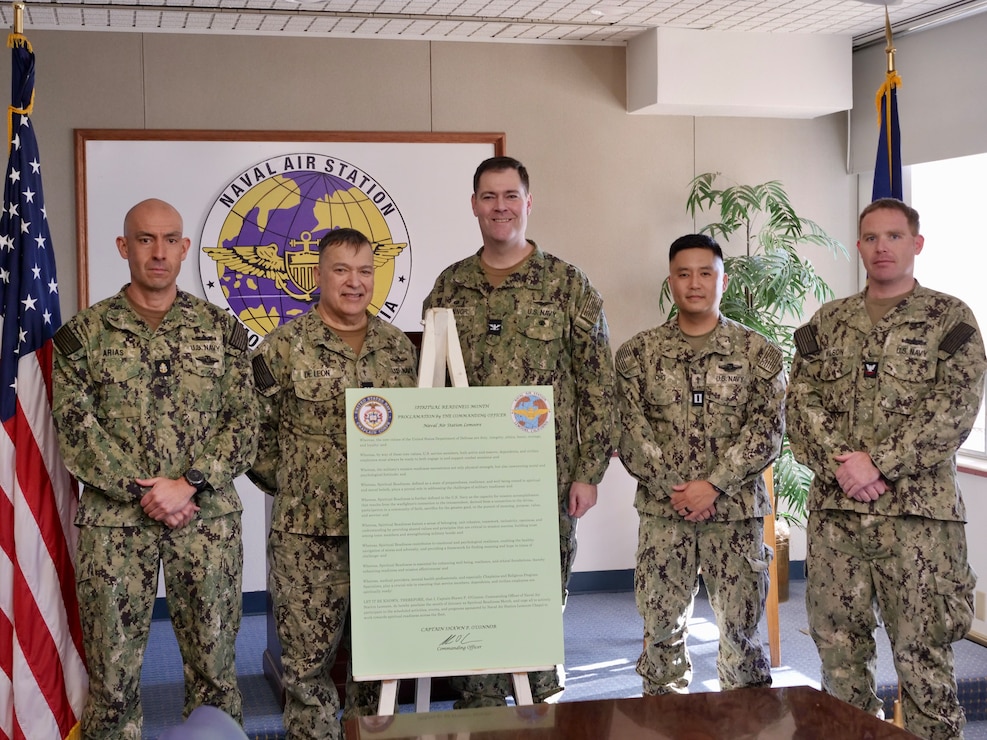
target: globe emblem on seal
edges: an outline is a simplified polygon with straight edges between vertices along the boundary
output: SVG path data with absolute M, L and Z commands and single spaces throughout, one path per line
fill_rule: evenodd
M 199 257 L 200 273 L 206 297 L 236 316 L 248 330 L 252 347 L 276 327 L 308 311 L 320 299 L 316 274 L 319 240 L 332 229 L 351 227 L 366 235 L 374 249 L 375 287 L 369 310 L 383 319 L 393 321 L 406 296 L 411 274 L 411 246 L 405 222 L 394 200 L 377 180 L 355 165 L 323 154 L 291 153 L 265 160 L 243 171 L 228 184 L 210 210 L 203 227 Z
M 511 417 L 516 426 L 524 432 L 537 432 L 542 430 L 546 425 L 551 415 L 551 411 L 545 398 L 536 393 L 528 393 L 515 398 L 511 408 Z

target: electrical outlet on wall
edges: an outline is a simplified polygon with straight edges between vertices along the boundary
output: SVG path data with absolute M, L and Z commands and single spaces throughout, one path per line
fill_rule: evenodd
M 975 619 L 983 621 L 987 620 L 987 592 L 979 590 L 975 592 Z

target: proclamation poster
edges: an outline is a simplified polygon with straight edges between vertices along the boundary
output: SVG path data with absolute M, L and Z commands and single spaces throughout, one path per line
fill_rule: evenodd
M 363 388 L 346 390 L 353 669 L 358 680 L 531 670 L 553 666 L 564 661 L 561 597 L 553 395 L 551 386 L 515 387 Z

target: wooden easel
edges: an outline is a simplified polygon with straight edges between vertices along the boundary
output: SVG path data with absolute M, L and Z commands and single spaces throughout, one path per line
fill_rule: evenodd
M 768 634 L 770 664 L 772 668 L 781 666 L 780 639 L 778 569 L 777 558 L 772 558 L 769 567 L 769 589 L 765 606 Z M 776 550 L 775 514 L 773 509 L 771 514 L 765 516 L 763 537 L 765 543 L 771 547 L 772 551 Z M 764 477 L 768 495 L 774 509 L 774 500 L 773 468 L 769 466 L 764 472 Z
M 469 385 L 453 310 L 446 308 L 432 308 L 426 312 L 422 342 L 418 388 L 444 387 L 447 368 L 453 387 L 468 387 Z M 452 674 L 432 674 L 416 677 L 415 712 L 428 712 L 430 707 L 431 677 L 443 675 L 485 674 L 504 671 L 463 671 Z M 383 679 L 377 715 L 392 715 L 395 711 L 399 678 Z M 527 672 L 510 672 L 514 690 L 515 701 L 518 706 L 532 705 L 533 701 Z

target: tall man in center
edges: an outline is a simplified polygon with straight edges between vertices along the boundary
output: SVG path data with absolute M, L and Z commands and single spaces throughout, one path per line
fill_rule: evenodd
M 374 249 L 362 232 L 349 228 L 334 229 L 320 240 L 318 269 L 319 301 L 311 311 L 273 330 L 252 359 L 261 414 L 257 461 L 248 476 L 274 498 L 268 545 L 270 587 L 282 653 L 286 700 L 283 718 L 288 740 L 340 740 L 339 699 L 330 673 L 343 636 L 350 603 L 348 532 L 345 389 L 363 387 L 414 387 L 416 383 L 415 350 L 405 334 L 367 311 L 374 293 Z M 346 715 L 374 711 L 376 684 L 347 682 Z
M 768 589 L 768 553 L 763 543 L 763 517 L 772 510 L 762 473 L 779 454 L 784 430 L 783 404 L 786 386 L 782 351 L 761 335 L 721 315 L 719 305 L 727 281 L 721 248 L 709 235 L 693 234 L 674 240 L 669 251 L 669 283 L 678 314 L 661 326 L 639 333 L 620 348 L 616 356 L 622 432 L 618 451 L 626 468 L 638 481 L 635 504 L 640 516 L 635 582 L 636 602 L 644 621 L 644 648 L 637 665 L 647 695 L 686 691 L 693 673 L 686 640 L 701 569 L 720 633 L 717 669 L 722 690 L 771 684 L 770 667 L 757 633 Z
M 615 429 L 614 370 L 602 298 L 579 269 L 543 251 L 526 238 L 527 219 L 532 207 L 528 173 L 522 163 L 510 157 L 495 157 L 481 162 L 474 175 L 472 205 L 484 243 L 480 251 L 441 272 L 423 308 L 453 308 L 469 381 L 472 386 L 552 385 L 554 389 L 561 563 L 560 605 L 564 604 L 567 585 L 576 549 L 576 520 L 597 503 L 597 486 L 605 472 L 613 449 Z M 460 677 L 451 682 L 463 695 L 456 708 L 504 704 L 509 685 L 506 675 Z M 530 674 L 533 699 L 541 702 L 563 690 L 555 670 Z

